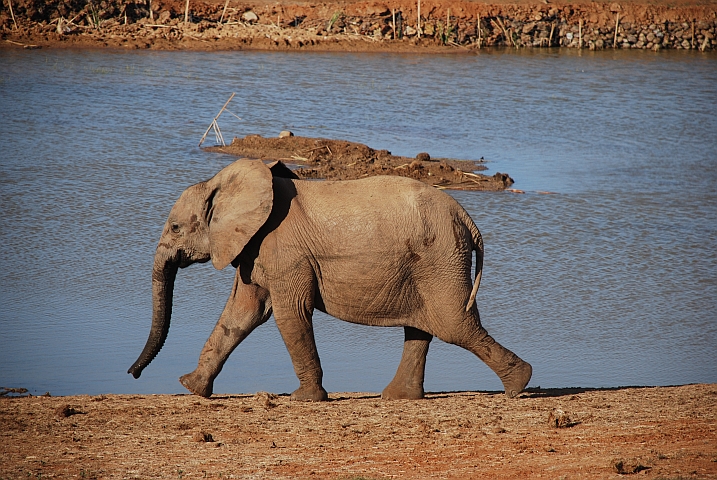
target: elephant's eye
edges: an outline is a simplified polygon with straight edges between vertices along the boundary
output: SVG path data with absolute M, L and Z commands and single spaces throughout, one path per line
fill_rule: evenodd
M 179 233 L 180 229 L 179 225 L 175 223 L 174 222 L 171 226 L 171 229 L 173 233 Z

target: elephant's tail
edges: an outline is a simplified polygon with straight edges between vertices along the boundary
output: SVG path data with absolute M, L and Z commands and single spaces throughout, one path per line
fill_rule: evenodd
M 465 217 L 464 220 L 465 224 L 471 233 L 472 250 L 476 251 L 475 277 L 473 287 L 466 306 L 466 313 L 473 305 L 481 282 L 483 265 L 484 251 L 484 245 L 481 233 L 478 228 L 468 214 L 464 212 Z

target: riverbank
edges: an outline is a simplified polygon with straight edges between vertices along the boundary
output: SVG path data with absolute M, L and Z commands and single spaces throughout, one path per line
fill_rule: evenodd
M 415 0 L 368 1 L 360 0 L 337 0 L 326 2 L 295 0 L 268 1 L 208 0 L 105 0 L 101 2 L 75 2 L 57 0 L 50 5 L 36 0 L 10 0 L 0 6 L 0 48 L 115 48 L 177 50 L 305 50 L 322 51 L 469 52 L 491 47 L 530 48 L 562 47 L 596 50 L 610 48 L 650 49 L 677 49 L 713 51 L 717 48 L 717 1 L 677 1 L 657 0 L 610 2 L 519 0 L 515 3 L 493 2 L 422 0 L 420 4 Z
M 432 478 L 623 478 L 627 474 L 638 473 L 640 478 L 717 478 L 717 384 L 667 387 L 599 389 L 534 389 L 511 400 L 496 392 L 434 393 L 419 401 L 382 401 L 377 394 L 333 393 L 328 403 L 291 403 L 286 395 L 216 395 L 208 399 L 190 395 L 121 395 L 0 398 L 0 478 L 36 477 L 125 478 L 302 478 L 333 479 Z

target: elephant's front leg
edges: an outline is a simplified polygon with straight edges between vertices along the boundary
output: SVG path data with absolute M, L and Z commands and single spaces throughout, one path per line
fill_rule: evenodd
M 323 401 L 328 399 L 328 395 L 322 384 L 323 373 L 315 341 L 312 321 L 313 305 L 311 300 L 298 300 L 287 305 L 274 304 L 274 315 L 278 327 L 291 358 L 295 372 L 300 382 L 300 387 L 291 394 L 291 400 L 302 401 Z M 309 294 L 301 298 L 310 299 L 314 296 Z M 284 298 L 281 294 L 278 298 Z
M 433 336 L 421 330 L 411 327 L 404 327 L 404 332 L 405 336 L 403 354 L 396 374 L 391 382 L 382 392 L 382 398 L 391 400 L 396 399 L 420 399 L 424 397 L 424 391 L 423 387 L 424 379 L 426 358 L 430 342 Z
M 211 396 L 213 389 L 213 383 L 232 351 L 258 326 L 265 322 L 271 316 L 271 299 L 267 290 L 257 286 L 243 283 L 238 269 L 232 292 L 216 326 L 204 346 L 200 355 L 197 368 L 192 372 L 181 377 L 179 382 L 193 393 L 205 397 Z

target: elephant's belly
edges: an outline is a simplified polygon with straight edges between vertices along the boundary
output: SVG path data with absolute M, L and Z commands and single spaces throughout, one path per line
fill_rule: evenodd
M 393 326 L 419 326 L 422 322 L 425 308 L 424 299 L 410 279 L 406 281 L 389 283 L 378 285 L 366 285 L 359 283 L 348 283 L 341 285 L 335 282 L 328 288 L 319 288 L 319 296 L 316 303 L 319 308 L 330 315 L 345 321 L 368 325 Z

